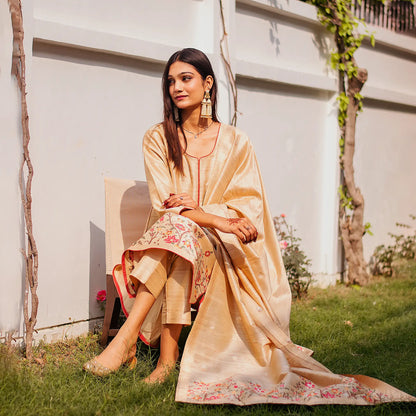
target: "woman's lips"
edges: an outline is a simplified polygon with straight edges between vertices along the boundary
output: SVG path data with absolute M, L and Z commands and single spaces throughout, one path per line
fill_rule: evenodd
M 175 99 L 175 100 L 179 101 L 186 98 L 188 96 L 184 95 L 178 95 L 180 96 L 176 96 Z

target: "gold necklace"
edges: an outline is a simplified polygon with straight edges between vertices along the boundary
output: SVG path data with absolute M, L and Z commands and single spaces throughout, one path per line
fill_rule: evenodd
M 193 135 L 194 139 L 197 139 L 197 137 L 206 131 L 213 123 L 213 120 L 210 124 L 201 131 L 196 133 L 186 129 L 182 126 L 183 130 Z

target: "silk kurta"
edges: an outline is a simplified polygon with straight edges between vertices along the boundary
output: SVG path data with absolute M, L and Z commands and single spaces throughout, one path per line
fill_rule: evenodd
M 366 405 L 392 401 L 416 401 L 415 398 L 371 377 L 336 375 L 312 358 L 310 350 L 296 345 L 290 340 L 289 327 L 291 295 L 282 260 L 259 169 L 251 143 L 245 134 L 234 127 L 221 125 L 213 151 L 199 159 L 185 153 L 183 157 L 184 173 L 180 174 L 168 158 L 168 149 L 162 125 L 156 125 L 145 134 L 143 144 L 146 172 L 153 208 L 149 224 L 149 231 L 130 249 L 145 252 L 150 236 L 146 235 L 168 219 L 175 222 L 180 217 L 188 230 L 196 236 L 193 242 L 194 256 L 190 256 L 185 247 L 161 244 L 159 248 L 171 251 L 184 258 L 192 265 L 194 275 L 205 269 L 206 293 L 188 338 L 182 358 L 176 396 L 177 401 L 193 403 L 229 404 L 244 405 L 259 403 L 332 404 L 355 404 Z M 180 215 L 182 207 L 165 210 L 163 203 L 170 193 L 189 193 L 205 212 L 228 218 L 245 217 L 251 220 L 258 230 L 258 239 L 245 245 L 234 235 L 211 229 L 204 229 Z M 214 255 L 204 258 L 204 241 L 209 241 Z M 124 282 L 128 285 L 128 272 L 124 255 Z M 117 282 L 122 285 L 119 271 Z

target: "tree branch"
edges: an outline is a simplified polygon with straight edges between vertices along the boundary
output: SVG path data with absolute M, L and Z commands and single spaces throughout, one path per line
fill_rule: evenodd
M 19 184 L 24 215 L 27 239 L 27 244 L 26 251 L 22 250 L 25 261 L 25 291 L 23 313 L 24 311 L 25 329 L 26 357 L 31 360 L 33 356 L 32 345 L 34 328 L 37 322 L 38 300 L 37 292 L 38 282 L 38 251 L 33 233 L 32 216 L 32 195 L 31 197 L 33 174 L 33 166 L 30 158 L 29 149 L 30 136 L 29 129 L 29 120 L 26 97 L 24 38 L 24 30 L 21 0 L 8 0 L 11 17 L 13 32 L 13 52 L 11 73 L 16 77 L 20 92 L 21 100 L 21 121 L 23 137 L 22 148 L 23 146 L 23 156 L 19 170 Z M 27 169 L 26 182 L 25 181 L 25 168 Z
M 227 37 L 228 39 L 228 34 L 226 30 L 224 13 L 223 8 L 223 4 L 222 0 L 219 0 L 221 18 L 223 29 L 223 35 L 220 42 L 220 53 L 225 66 L 226 71 L 230 84 L 230 86 L 233 97 L 234 110 L 233 115 L 231 122 L 231 125 L 236 126 L 238 110 L 237 109 L 237 88 L 235 79 L 234 75 L 232 71 L 230 59 L 229 55 L 228 44 Z

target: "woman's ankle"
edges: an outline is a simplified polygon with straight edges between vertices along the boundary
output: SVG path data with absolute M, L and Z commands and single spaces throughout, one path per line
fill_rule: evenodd
M 157 365 L 161 364 L 162 365 L 169 365 L 173 363 L 174 365 L 178 361 L 179 355 L 179 349 L 178 347 L 173 351 L 165 352 L 161 352 Z

